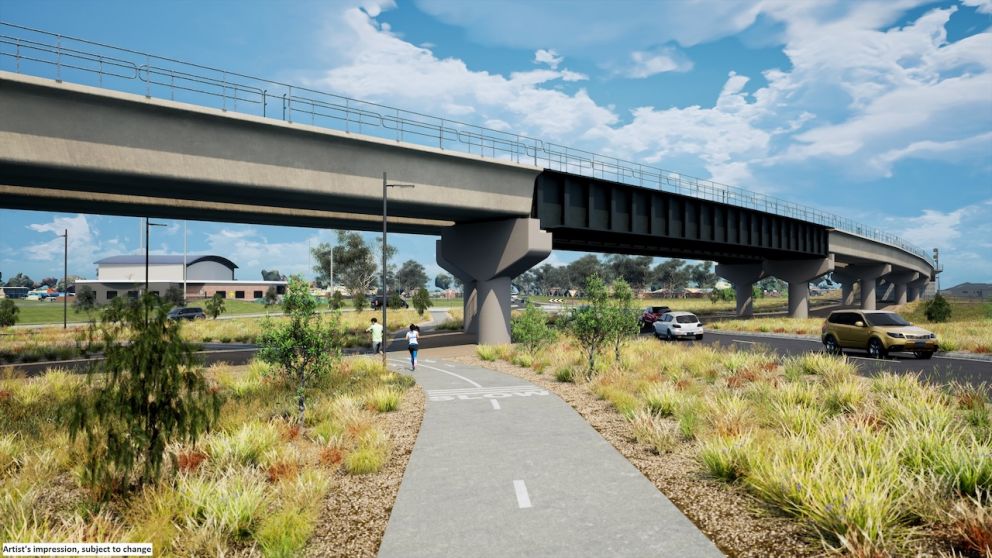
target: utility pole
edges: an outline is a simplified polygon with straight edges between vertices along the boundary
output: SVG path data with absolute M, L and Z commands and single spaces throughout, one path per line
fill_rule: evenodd
M 58 235 L 64 238 L 64 267 L 63 288 L 62 292 L 64 305 L 64 322 L 63 327 L 67 330 L 67 302 L 68 294 L 67 271 L 67 262 L 68 240 L 68 230 L 64 229 L 63 235 Z
M 389 184 L 387 178 L 387 173 L 383 171 L 383 193 L 382 252 L 382 268 L 381 272 L 382 286 L 382 323 L 384 334 L 382 353 L 382 363 L 384 370 L 387 366 L 386 355 L 386 350 L 388 346 L 389 336 L 387 317 L 388 296 L 387 279 L 387 255 L 388 251 L 387 236 L 387 189 L 391 187 L 402 188 L 414 188 L 413 184 Z
M 168 226 L 165 224 L 151 223 L 147 217 L 145 219 L 145 277 L 144 294 L 148 294 L 149 290 L 149 277 L 150 231 L 150 227 L 155 226 L 159 226 L 163 227 Z
M 183 266 L 183 305 L 187 305 L 187 271 L 188 237 L 188 222 L 184 219 L 184 243 Z

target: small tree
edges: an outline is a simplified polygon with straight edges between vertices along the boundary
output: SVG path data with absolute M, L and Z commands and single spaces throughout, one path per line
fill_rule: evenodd
M 389 294 L 388 303 L 390 307 L 394 308 L 398 308 L 402 307 L 403 300 L 398 292 L 395 291 Z
M 344 298 L 341 292 L 337 290 L 335 290 L 332 295 L 329 302 L 329 306 L 334 310 L 340 310 L 344 305 Z
M 0 327 L 8 327 L 13 326 L 17 322 L 20 309 L 11 299 L 5 298 L 0 301 Z
M 84 312 L 88 312 L 96 308 L 96 293 L 94 289 L 87 285 L 78 286 L 73 306 L 75 313 Z
M 529 303 L 519 317 L 512 320 L 511 325 L 511 332 L 513 341 L 524 345 L 529 354 L 534 355 L 538 350 L 555 340 L 556 332 L 547 324 L 547 315 L 540 307 Z
M 93 487 L 101 488 L 104 496 L 117 491 L 126 491 L 135 480 L 139 485 L 159 479 L 167 448 L 178 442 L 193 442 L 213 425 L 219 416 L 221 401 L 217 391 L 209 385 L 193 352 L 193 346 L 183 339 L 180 332 L 181 322 L 168 319 L 169 306 L 149 293 L 137 301 L 111 304 L 104 310 L 99 325 L 91 324 L 90 333 L 102 341 L 104 358 L 102 366 L 89 370 L 90 385 L 98 378 L 98 385 L 75 399 L 69 422 L 71 440 L 83 433 L 86 441 L 85 479 Z
M 360 312 L 369 307 L 368 299 L 364 292 L 353 292 L 352 304 L 356 312 Z
M 615 359 L 619 362 L 623 344 L 629 339 L 637 335 L 640 330 L 637 311 L 633 307 L 634 294 L 629 284 L 623 279 L 619 279 L 613 283 L 613 294 L 609 311 L 611 335 L 614 341 Z
M 412 299 L 412 304 L 420 316 L 423 316 L 427 309 L 434 306 L 426 289 L 420 286 L 417 290 Z
M 608 294 L 604 282 L 596 274 L 586 280 L 586 297 L 589 304 L 576 309 L 569 323 L 570 330 L 586 351 L 588 364 L 585 378 L 590 379 L 594 372 L 596 358 L 600 353 L 605 342 L 610 339 L 613 328 L 611 324 Z
M 163 296 L 163 301 L 174 307 L 181 307 L 185 306 L 185 297 L 182 288 L 176 285 L 171 285 L 165 292 Z
M 266 308 L 266 313 L 270 307 L 274 305 L 278 302 L 278 295 L 275 286 L 269 286 L 265 293 L 263 297 L 263 303 Z
M 292 276 L 282 303 L 285 313 L 289 318 L 289 322 L 275 323 L 266 318 L 259 341 L 259 359 L 277 365 L 287 377 L 297 382 L 297 398 L 300 424 L 303 423 L 305 411 L 305 391 L 308 384 L 328 371 L 341 355 L 339 314 L 335 313 L 330 321 L 325 321 L 317 311 L 317 301 L 310 293 L 306 282 L 299 276 Z
M 951 307 L 945 298 L 938 293 L 932 300 L 926 303 L 925 310 L 925 314 L 928 321 L 933 322 L 945 322 L 950 319 L 952 312 Z
M 219 292 L 215 292 L 213 296 L 209 299 L 207 301 L 205 305 L 205 313 L 213 319 L 215 319 L 225 311 L 225 299 Z

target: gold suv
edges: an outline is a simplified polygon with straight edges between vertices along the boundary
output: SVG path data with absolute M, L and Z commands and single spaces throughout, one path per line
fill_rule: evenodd
M 867 350 L 871 357 L 880 359 L 885 357 L 891 352 L 912 352 L 917 358 L 930 359 L 938 348 L 936 334 L 913 325 L 894 312 L 880 311 L 840 310 L 832 312 L 822 326 L 822 341 L 828 353 L 841 354 L 843 349 L 852 349 Z

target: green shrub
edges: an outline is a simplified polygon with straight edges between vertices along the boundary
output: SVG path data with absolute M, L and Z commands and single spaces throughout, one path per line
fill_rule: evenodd
M 228 434 L 220 433 L 214 434 L 207 438 L 205 442 L 207 453 L 217 466 L 222 468 L 234 465 L 254 465 L 259 463 L 265 453 L 277 445 L 280 440 L 279 430 L 275 425 L 268 423 L 251 422 L 243 425 L 235 432 Z
M 951 318 L 952 310 L 950 305 L 942 295 L 938 294 L 925 304 L 924 312 L 928 321 L 940 323 L 948 321 Z
M 564 366 L 556 370 L 554 376 L 556 381 L 564 383 L 574 383 L 575 377 L 573 370 L 570 366 Z
M 135 302 L 111 304 L 102 314 L 99 334 L 104 345 L 104 360 L 101 367 L 101 389 L 85 391 L 76 398 L 69 422 L 71 440 L 84 433 L 86 441 L 85 480 L 92 486 L 102 488 L 104 497 L 113 491 L 126 491 L 130 486 L 134 469 L 141 467 L 140 483 L 148 483 L 159 478 L 167 446 L 177 442 L 193 442 L 219 418 L 221 399 L 208 384 L 190 346 L 180 335 L 181 322 L 168 319 L 169 307 L 150 294 Z M 91 368 L 89 379 L 91 384 L 96 376 Z
M 203 476 L 181 476 L 177 488 L 183 503 L 185 520 L 236 538 L 245 539 L 250 537 L 265 511 L 268 501 L 265 482 L 258 475 L 247 470 L 232 470 L 213 480 Z
M 379 431 L 374 429 L 365 433 L 359 441 L 358 447 L 349 453 L 344 460 L 344 468 L 350 474 L 360 475 L 378 472 L 385 464 L 389 456 L 389 442 L 387 437 Z
M 678 441 L 674 425 L 644 410 L 635 413 L 631 419 L 632 427 L 635 438 L 638 442 L 648 445 L 658 454 L 669 452 L 677 445 Z
M 528 303 L 522 313 L 512 319 L 511 326 L 512 339 L 516 343 L 523 344 L 528 354 L 533 355 L 541 348 L 555 340 L 556 331 L 547 325 L 547 314 L 538 306 Z
M 340 357 L 341 349 L 340 341 L 341 333 L 339 314 L 334 313 L 328 322 L 317 311 L 317 300 L 310 294 L 308 284 L 299 276 L 292 276 L 282 303 L 285 314 L 290 318 L 286 321 L 274 322 L 267 317 L 263 323 L 263 331 L 258 340 L 260 347 L 258 358 L 273 365 L 277 365 L 284 376 L 296 382 L 296 390 L 299 421 L 303 422 L 305 418 L 305 397 L 308 384 L 325 375 Z
M 487 361 L 495 361 L 498 357 L 499 352 L 497 346 L 493 345 L 479 345 L 477 348 L 477 353 L 480 359 Z
M 262 550 L 262 555 L 267 558 L 292 558 L 299 555 L 305 544 L 312 534 L 316 518 L 316 514 L 311 509 L 300 509 L 294 506 L 285 508 L 265 518 L 261 523 L 256 534 L 256 538 Z
M 423 316 L 424 314 L 433 304 L 426 289 L 422 287 L 418 288 L 411 301 L 414 308 L 420 316 Z
M 532 366 L 534 360 L 532 355 L 527 352 L 515 351 L 511 358 L 511 362 L 515 365 L 523 367 L 528 368 Z
M 611 386 L 601 386 L 596 389 L 598 395 L 603 399 L 609 401 L 624 417 L 631 418 L 642 406 L 641 401 L 635 396 L 625 390 Z
M 225 300 L 221 293 L 215 292 L 211 298 L 207 300 L 204 306 L 205 313 L 213 319 L 215 319 L 225 311 Z
M 17 322 L 18 318 L 19 309 L 12 299 L 5 298 L 0 301 L 0 328 L 13 326 Z
M 391 412 L 396 410 L 399 405 L 401 394 L 393 389 L 385 387 L 381 387 L 375 389 L 365 397 L 368 404 L 379 412 Z
M 703 442 L 699 451 L 699 458 L 709 474 L 718 479 L 728 482 L 733 482 L 745 476 L 749 468 L 748 456 L 751 438 L 743 438 L 716 436 Z
M 654 384 L 644 392 L 644 400 L 649 410 L 655 415 L 665 417 L 672 416 L 677 408 L 680 402 L 685 397 L 669 384 Z

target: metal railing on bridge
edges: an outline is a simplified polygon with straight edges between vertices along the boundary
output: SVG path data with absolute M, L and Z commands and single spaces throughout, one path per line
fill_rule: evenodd
M 894 246 L 930 262 L 927 252 L 897 236 L 841 216 L 782 199 L 662 169 L 549 142 L 535 138 L 327 93 L 306 87 L 273 81 L 8 23 L 0 21 L 0 69 L 137 94 L 344 131 L 456 151 L 706 199 L 816 223 Z

